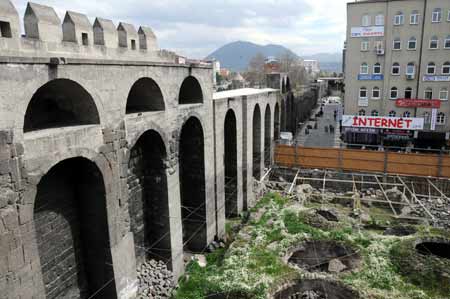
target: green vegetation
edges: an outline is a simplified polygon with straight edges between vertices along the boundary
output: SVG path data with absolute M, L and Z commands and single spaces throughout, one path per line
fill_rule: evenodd
M 448 233 L 425 226 L 419 226 L 417 235 L 404 237 L 384 236 L 380 231 L 364 230 L 355 219 L 348 217 L 348 209 L 335 206 L 341 216 L 340 222 L 328 226 L 311 217 L 313 209 L 302 207 L 276 194 L 271 193 L 262 198 L 252 210 L 247 224 L 234 220 L 227 223 L 226 231 L 232 241 L 227 250 L 219 250 L 207 256 L 208 265 L 203 269 L 195 262 L 190 262 L 185 276 L 181 281 L 174 299 L 199 299 L 211 294 L 222 293 L 232 298 L 265 299 L 268 293 L 282 283 L 306 275 L 306 271 L 292 268 L 284 263 L 283 259 L 292 248 L 305 241 L 318 240 L 330 240 L 342 243 L 357 250 L 362 259 L 360 267 L 352 272 L 343 272 L 334 277 L 359 291 L 362 298 L 377 299 L 441 299 L 450 294 L 449 275 L 450 264 L 444 264 L 435 258 L 425 257 L 419 261 L 411 243 L 418 238 L 425 236 L 442 237 L 450 237 Z M 388 218 L 383 213 L 379 219 L 376 214 L 370 216 L 374 225 L 381 223 L 388 224 Z M 416 270 L 417 261 L 424 266 L 423 270 Z M 330 274 L 316 273 L 318 277 L 330 277 Z

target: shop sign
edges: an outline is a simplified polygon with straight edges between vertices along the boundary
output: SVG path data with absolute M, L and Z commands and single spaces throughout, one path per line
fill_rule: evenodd
M 433 131 L 436 129 L 437 115 L 437 110 L 439 109 L 432 109 L 431 120 L 431 124 L 430 128 L 432 132 Z
M 359 98 L 358 101 L 358 106 L 361 107 L 367 107 L 369 106 L 369 102 L 368 98 Z
M 379 129 L 371 128 L 366 128 L 350 127 L 346 127 L 345 129 L 344 127 L 344 132 L 357 133 L 378 134 L 379 133 Z
M 441 101 L 439 100 L 418 99 L 397 99 L 396 101 L 396 105 L 397 107 L 408 108 L 440 108 L 441 104 Z
M 384 35 L 384 26 L 369 26 L 367 27 L 352 27 L 351 30 L 351 37 L 354 38 L 374 37 L 383 37 Z
M 423 77 L 423 81 L 430 82 L 449 82 L 450 80 L 450 76 L 438 76 L 430 75 L 426 75 Z
M 380 74 L 359 74 L 358 76 L 358 80 L 361 81 L 380 81 L 384 80 L 384 75 Z
M 390 129 L 413 130 L 423 130 L 424 126 L 424 118 L 413 118 L 391 117 L 360 116 L 345 115 L 343 116 L 342 127 L 358 127 L 369 128 Z

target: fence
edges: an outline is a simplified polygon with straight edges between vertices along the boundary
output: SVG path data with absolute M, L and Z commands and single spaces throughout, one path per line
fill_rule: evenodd
M 276 165 L 287 167 L 321 169 L 331 169 L 360 172 L 374 172 L 390 174 L 439 177 L 450 178 L 450 155 L 443 152 L 430 154 L 398 152 L 388 151 L 376 151 L 356 149 L 328 148 L 313 148 L 284 145 L 276 145 L 274 151 L 274 161 Z

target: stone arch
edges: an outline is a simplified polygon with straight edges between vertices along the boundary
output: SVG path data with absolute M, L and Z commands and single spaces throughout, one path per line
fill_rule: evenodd
M 237 158 L 237 125 L 236 116 L 233 110 L 230 108 L 226 114 L 224 125 L 224 164 L 225 168 L 224 173 L 225 183 L 224 181 L 225 189 L 225 213 L 226 217 L 232 217 L 238 215 L 238 202 L 237 185 L 238 181 Z
M 189 251 L 198 252 L 203 250 L 207 244 L 206 225 L 206 204 L 205 179 L 204 133 L 201 122 L 198 117 L 190 116 L 182 127 L 179 142 L 179 166 L 180 188 L 183 240 L 184 249 Z
M 275 105 L 274 118 L 274 138 L 275 140 L 279 140 L 280 136 L 280 109 L 278 101 Z
M 281 99 L 281 116 L 280 121 L 281 127 L 280 129 L 281 131 L 285 131 L 286 129 L 286 101 L 285 99 Z
M 181 86 L 179 94 L 179 105 L 188 104 L 203 103 L 203 92 L 200 84 L 198 80 L 193 76 L 187 76 L 189 77 L 185 78 Z
M 137 80 L 133 85 L 130 90 L 127 100 L 126 110 L 126 114 L 155 111 L 164 111 L 165 109 L 164 97 L 160 88 L 156 81 L 148 77 L 144 77 Z
M 166 166 L 167 164 L 167 155 L 165 143 L 160 134 L 154 130 L 148 130 L 141 135 L 130 151 L 130 158 L 128 164 L 128 180 L 129 208 L 130 224 L 134 237 L 136 261 L 138 267 L 149 259 L 163 260 L 166 262 L 171 260 L 171 251 L 168 190 Z
M 253 130 L 252 134 L 253 140 L 253 151 L 252 155 L 253 159 L 253 177 L 259 180 L 261 176 L 261 112 L 258 104 L 256 104 L 253 114 Z
M 264 165 L 267 169 L 270 166 L 271 162 L 271 143 L 272 138 L 271 129 L 271 111 L 270 106 L 268 103 L 265 110 L 264 125 Z
M 24 122 L 24 132 L 28 132 L 38 130 L 59 127 L 94 124 L 100 124 L 100 120 L 98 110 L 92 97 L 81 85 L 74 81 L 67 79 L 55 79 L 43 85 L 36 91 L 27 107 Z
M 47 298 L 75 297 L 86 298 L 93 295 L 106 298 L 117 298 L 110 246 L 105 185 L 102 173 L 95 163 L 85 158 L 77 157 L 64 160 L 53 166 L 41 179 L 38 185 L 34 207 L 34 219 L 38 251 L 40 260 L 44 285 Z

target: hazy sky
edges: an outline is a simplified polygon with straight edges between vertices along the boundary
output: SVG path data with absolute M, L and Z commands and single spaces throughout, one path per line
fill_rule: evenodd
M 300 55 L 307 55 L 322 52 L 332 52 L 341 51 L 345 37 L 346 15 L 346 4 L 349 0 L 185 0 L 34 0 L 38 3 L 53 6 L 62 20 L 66 10 L 71 10 L 87 14 L 91 21 L 97 16 L 112 19 L 116 25 L 121 21 L 129 22 L 136 26 L 145 25 L 152 27 L 156 34 L 161 48 L 173 50 L 180 54 L 195 58 L 203 58 L 219 47 L 229 42 L 240 40 L 249 41 L 261 44 L 280 44 L 288 47 Z M 23 0 L 12 0 L 22 17 L 27 1 Z

